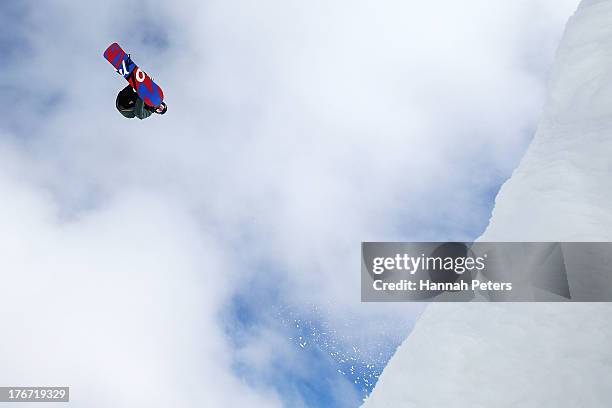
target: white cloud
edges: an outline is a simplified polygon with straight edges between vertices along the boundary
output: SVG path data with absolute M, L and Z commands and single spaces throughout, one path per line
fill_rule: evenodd
M 79 406 L 195 406 L 202 403 L 208 406 L 245 406 L 255 403 L 259 406 L 279 406 L 273 392 L 262 393 L 250 388 L 231 375 L 232 355 L 217 325 L 216 316 L 226 296 L 229 285 L 223 272 L 224 254 L 174 200 L 138 191 L 127 193 L 107 204 L 104 209 L 80 217 L 78 221 L 60 222 L 54 216 L 49 197 L 2 176 L 0 186 L 4 200 L 0 220 L 3 227 L 3 290 L 1 316 L 4 326 L 2 340 L 3 368 L 0 372 L 0 382 L 4 384 L 65 384 L 73 387 L 73 402 Z

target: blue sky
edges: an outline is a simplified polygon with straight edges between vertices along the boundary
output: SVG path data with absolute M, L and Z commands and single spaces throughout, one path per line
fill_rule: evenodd
M 242 348 L 250 341 L 258 336 L 257 332 L 263 327 L 271 327 L 288 339 L 292 351 L 291 355 L 274 359 L 271 369 L 263 372 L 252 370 L 250 366 L 237 359 L 235 367 L 237 374 L 249 381 L 255 383 L 267 382 L 276 388 L 288 407 L 296 400 L 303 400 L 307 406 L 357 406 L 363 398 L 371 392 L 382 370 L 396 348 L 412 327 L 411 317 L 407 317 L 403 328 L 390 330 L 386 336 L 382 336 L 367 346 L 367 351 L 355 346 L 352 338 L 343 334 L 342 329 L 326 323 L 324 318 L 315 307 L 308 311 L 296 311 L 280 293 L 274 293 L 275 288 L 265 284 L 250 283 L 250 291 L 236 296 L 223 319 L 226 325 L 228 335 L 236 348 Z M 295 359 L 309 368 L 303 372 L 292 370 Z M 360 323 L 349 320 L 345 325 L 350 326 Z M 345 392 L 338 392 L 338 388 L 345 388 Z
M 564 23 L 577 2 L 548 0 L 504 2 L 383 3 L 374 9 L 366 2 L 177 2 L 131 2 L 118 14 L 114 2 L 79 3 L 67 2 L 3 2 L 0 6 L 0 88 L 8 102 L 0 128 L 0 218 L 6 255 L 1 262 L 9 287 L 22 288 L 42 281 L 50 290 L 27 292 L 15 289 L 0 300 L 0 310 L 23 310 L 19 316 L 0 315 L 16 329 L 0 341 L 0 357 L 9 368 L 0 373 L 0 384 L 68 383 L 78 391 L 72 404 L 80 408 L 104 400 L 104 391 L 138 387 L 149 406 L 357 406 L 423 309 L 411 304 L 362 304 L 359 300 L 359 250 L 361 241 L 472 240 L 486 227 L 497 190 L 516 165 L 532 135 L 542 106 L 548 68 Z M 128 121 L 114 110 L 114 97 L 125 84 L 102 57 L 104 49 L 115 40 L 162 86 L 170 110 L 164 117 Z M 20 320 L 43 324 L 50 315 L 63 330 L 32 338 Z M 34 349 L 51 356 L 44 371 L 35 357 L 18 362 L 14 357 Z M 136 397 L 117 391 L 113 407 L 134 406 Z M 175 393 L 159 396 L 151 391 L 168 385 Z

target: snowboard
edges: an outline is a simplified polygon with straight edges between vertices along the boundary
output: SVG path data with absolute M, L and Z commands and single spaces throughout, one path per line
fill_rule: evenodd
M 129 56 L 117 43 L 113 43 L 104 52 L 104 57 L 115 69 L 117 73 L 124 77 L 145 103 L 147 105 L 156 108 L 162 103 L 164 97 L 162 89 L 143 71 L 133 62 Z

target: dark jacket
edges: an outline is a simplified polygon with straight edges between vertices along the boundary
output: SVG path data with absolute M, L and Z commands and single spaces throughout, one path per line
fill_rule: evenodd
M 129 84 L 122 90 L 119 93 L 116 100 L 116 106 L 120 113 L 127 118 L 132 118 L 136 117 L 140 119 L 144 119 L 150 116 L 153 112 L 153 108 L 148 107 Z

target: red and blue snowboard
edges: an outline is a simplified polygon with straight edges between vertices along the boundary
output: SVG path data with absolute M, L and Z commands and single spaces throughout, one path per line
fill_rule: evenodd
M 143 71 L 135 64 L 117 43 L 112 43 L 106 50 L 103 55 L 107 61 L 113 65 L 117 72 L 125 78 L 136 92 L 140 98 L 144 101 L 146 105 L 153 107 L 158 107 L 162 102 L 164 97 L 162 89 Z

